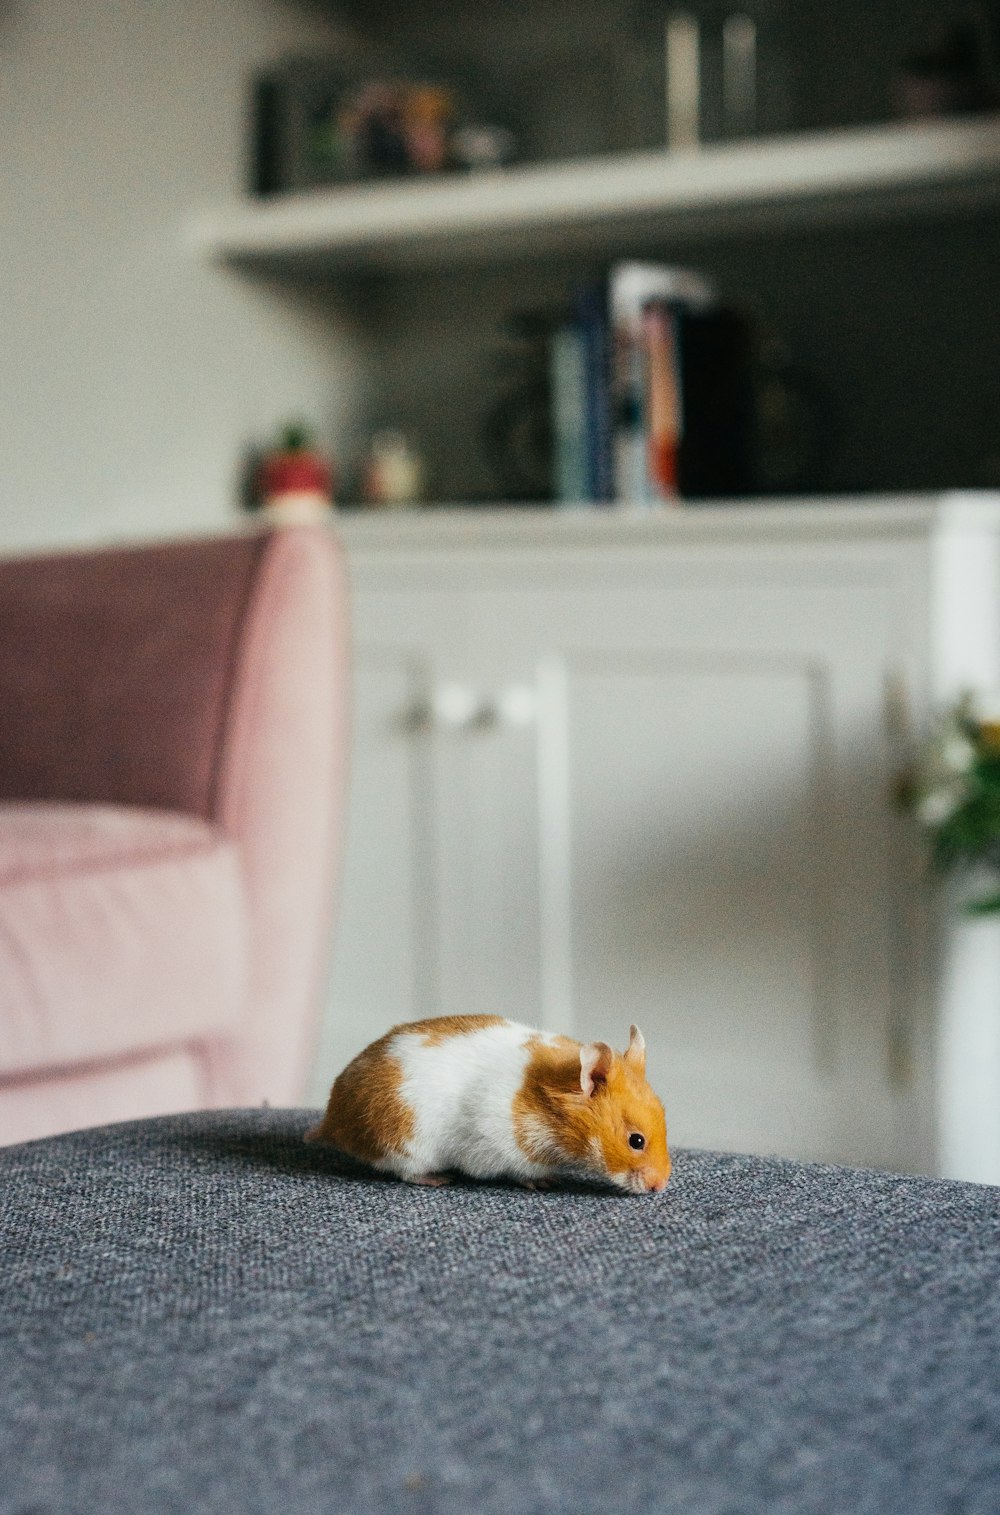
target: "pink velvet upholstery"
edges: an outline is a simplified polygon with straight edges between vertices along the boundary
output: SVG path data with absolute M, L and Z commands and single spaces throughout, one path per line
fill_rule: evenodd
M 323 528 L 295 527 L 218 539 L 0 561 L 0 1143 L 98 1122 L 201 1106 L 294 1102 L 299 1098 L 320 1007 L 338 855 L 344 779 L 347 642 L 343 564 L 333 536 Z
M 206 821 L 173 813 L 83 803 L 0 803 L 0 1066 L 7 1077 L 111 1058 L 223 1032 L 237 1023 L 248 989 L 248 922 L 239 851 L 235 843 Z

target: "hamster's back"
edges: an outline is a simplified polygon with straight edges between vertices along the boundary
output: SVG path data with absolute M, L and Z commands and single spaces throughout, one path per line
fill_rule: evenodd
M 406 1175 L 458 1167 L 475 1176 L 492 1176 L 504 1170 L 504 1164 L 523 1157 L 514 1144 L 511 1117 L 512 1102 L 523 1080 L 530 1042 L 541 1034 L 533 1029 L 498 1016 L 467 1016 L 435 1018 L 398 1025 L 362 1051 L 335 1080 L 323 1120 L 308 1135 L 308 1139 L 327 1143 L 367 1163 Z

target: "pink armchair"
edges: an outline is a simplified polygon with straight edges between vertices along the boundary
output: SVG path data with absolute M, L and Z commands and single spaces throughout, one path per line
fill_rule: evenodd
M 321 526 L 0 561 L 0 1144 L 91 1124 L 200 1107 L 295 1102 L 299 1099 L 321 1004 L 340 836 L 346 747 L 347 636 L 343 568 L 334 537 Z

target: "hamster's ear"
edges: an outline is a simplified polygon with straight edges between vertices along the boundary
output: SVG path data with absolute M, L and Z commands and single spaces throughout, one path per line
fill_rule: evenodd
M 646 1061 L 644 1036 L 636 1025 L 632 1024 L 630 1028 L 630 1036 L 628 1048 L 624 1054 L 625 1061 L 637 1071 L 644 1074 Z
M 581 1047 L 580 1056 L 581 1071 L 580 1082 L 583 1093 L 589 1097 L 598 1092 L 606 1083 L 614 1055 L 610 1046 L 603 1042 L 595 1042 Z

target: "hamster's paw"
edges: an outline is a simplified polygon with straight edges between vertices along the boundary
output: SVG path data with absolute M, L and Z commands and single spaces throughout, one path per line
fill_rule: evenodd
M 546 1178 L 542 1178 L 518 1180 L 519 1186 L 530 1191 L 544 1191 L 553 1189 L 558 1187 L 558 1180 L 554 1178 Z
M 433 1187 L 447 1186 L 454 1182 L 454 1178 L 450 1174 L 432 1172 L 416 1175 L 409 1175 L 403 1176 L 405 1182 L 417 1185 Z

